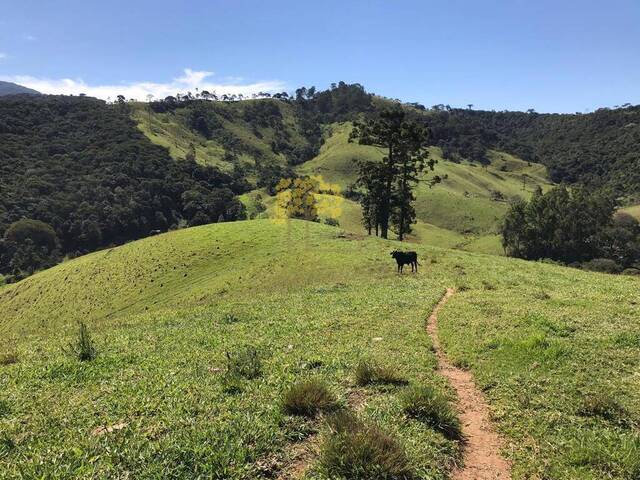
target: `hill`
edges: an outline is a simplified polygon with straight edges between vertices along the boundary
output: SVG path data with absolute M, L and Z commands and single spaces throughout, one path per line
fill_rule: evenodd
M 544 164 L 548 168 L 551 180 L 557 183 L 583 183 L 591 187 L 613 189 L 617 194 L 633 198 L 638 195 L 640 182 L 640 155 L 637 147 L 640 143 L 640 106 L 625 105 L 614 109 L 602 108 L 588 114 L 541 114 L 534 112 L 504 112 L 452 109 L 437 106 L 423 113 L 427 122 L 433 130 L 435 143 L 442 148 L 447 158 L 459 156 L 478 161 L 487 161 L 486 152 L 492 148 L 504 151 L 528 161 Z
M 51 265 L 64 255 L 75 255 L 149 235 L 154 230 L 164 231 L 173 226 L 208 223 L 220 219 L 236 219 L 242 215 L 242 206 L 234 197 L 248 187 L 243 180 L 223 173 L 212 167 L 198 165 L 194 162 L 175 162 L 164 149 L 153 144 L 137 130 L 126 109 L 91 98 L 52 96 L 8 96 L 0 98 L 0 237 L 4 237 L 10 225 L 24 217 L 44 222 L 52 227 L 57 238 L 42 251 L 43 245 L 25 242 L 0 242 L 0 273 L 23 276 L 36 269 Z
M 40 92 L 11 82 L 0 81 L 0 96 L 13 95 L 23 94 L 38 95 L 40 94 Z
M 598 478 L 633 479 L 640 473 L 640 441 L 635 430 L 640 414 L 640 391 L 636 379 L 640 355 L 638 279 L 583 272 L 544 264 L 416 245 L 422 265 L 420 273 L 398 276 L 388 254 L 399 243 L 347 235 L 335 228 L 308 222 L 262 220 L 218 224 L 179 230 L 71 260 L 18 283 L 0 288 L 0 331 L 5 355 L 0 371 L 0 446 L 0 476 L 75 478 L 132 476 L 151 477 L 276 478 L 301 467 L 310 474 L 320 467 L 316 446 L 331 436 L 323 421 L 284 414 L 281 405 L 284 392 L 299 379 L 321 378 L 342 404 L 381 428 L 403 447 L 415 478 L 446 478 L 453 463 L 460 460 L 460 443 L 426 424 L 402 413 L 403 384 L 360 386 L 354 381 L 354 369 L 363 358 L 383 363 L 411 385 L 427 385 L 439 392 L 447 392 L 446 382 L 434 369 L 436 361 L 423 325 L 427 316 L 447 286 L 458 290 L 440 314 L 440 340 L 455 363 L 471 370 L 486 395 L 493 418 L 506 441 L 504 454 L 513 462 L 514 478 L 594 479 Z M 99 353 L 92 362 L 80 362 L 60 349 L 72 340 L 78 320 L 86 321 Z M 260 363 L 258 376 L 228 383 L 229 358 L 238 358 L 254 346 Z

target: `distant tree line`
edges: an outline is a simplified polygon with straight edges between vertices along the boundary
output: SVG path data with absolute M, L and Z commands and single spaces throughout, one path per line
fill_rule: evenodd
M 63 256 L 73 256 L 146 236 L 155 231 L 163 231 L 180 226 L 193 225 L 244 218 L 244 209 L 236 196 L 249 188 L 245 179 L 188 161 L 175 162 L 165 149 L 151 143 L 136 127 L 135 123 L 116 106 L 88 97 L 49 96 L 0 98 L 0 273 L 20 277 L 59 261 Z
M 612 196 L 601 191 L 592 191 L 584 187 L 576 187 L 571 189 L 561 186 L 544 193 L 539 190 L 534 194 L 530 201 L 520 200 L 512 204 L 504 220 L 501 230 L 505 251 L 508 255 L 531 260 L 550 259 L 574 266 L 614 273 L 618 273 L 626 269 L 628 273 L 640 273 L 640 222 L 630 215 L 623 213 L 616 213 L 616 202 Z
M 419 109 L 432 134 L 432 144 L 442 147 L 444 157 L 453 160 L 468 159 L 482 163 L 488 162 L 486 154 L 488 149 L 493 148 L 513 154 L 527 161 L 541 163 L 547 166 L 551 179 L 557 183 L 580 183 L 593 188 L 608 187 L 618 195 L 640 198 L 640 106 L 625 105 L 614 109 L 603 108 L 588 114 L 539 114 L 532 110 L 525 112 L 503 112 L 457 109 L 438 104 L 430 109 Z

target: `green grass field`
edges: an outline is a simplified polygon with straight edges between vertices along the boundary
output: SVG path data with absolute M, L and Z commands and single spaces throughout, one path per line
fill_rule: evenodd
M 422 422 L 403 415 L 400 398 L 410 385 L 430 385 L 452 398 L 452 392 L 437 372 L 429 338 L 424 331 L 426 317 L 449 285 L 459 290 L 440 313 L 440 337 L 447 354 L 459 365 L 470 369 L 487 396 L 495 424 L 506 440 L 505 455 L 513 461 L 514 479 L 637 479 L 640 475 L 640 382 L 640 300 L 639 279 L 584 272 L 550 265 L 415 244 L 422 263 L 420 274 L 397 275 L 388 252 L 402 244 L 345 233 L 342 229 L 301 221 L 256 220 L 179 230 L 72 260 L 0 289 L 0 344 L 4 353 L 0 367 L 0 478 L 277 478 L 295 464 L 300 446 L 312 441 L 324 442 L 329 434 L 324 418 L 308 419 L 283 413 L 280 403 L 287 388 L 300 379 L 321 378 L 341 404 L 387 432 L 402 445 L 415 478 L 447 478 L 451 466 L 460 459 L 460 444 Z M 408 384 L 358 387 L 353 377 L 357 363 L 371 358 L 394 369 Z M 86 321 L 99 353 L 95 360 L 83 363 L 62 351 L 74 337 L 78 321 Z M 229 379 L 227 353 L 234 358 L 248 346 L 256 348 L 261 371 L 254 379 Z M 307 458 L 307 478 L 322 478 L 316 455 Z

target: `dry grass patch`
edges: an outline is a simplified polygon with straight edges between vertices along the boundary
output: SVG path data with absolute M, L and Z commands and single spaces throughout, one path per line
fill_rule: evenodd
M 283 400 L 283 409 L 285 413 L 293 415 L 299 415 L 311 417 L 315 416 L 319 413 L 326 412 L 336 409 L 338 405 L 335 397 L 324 382 L 318 379 L 311 379 L 294 384 L 285 394 Z

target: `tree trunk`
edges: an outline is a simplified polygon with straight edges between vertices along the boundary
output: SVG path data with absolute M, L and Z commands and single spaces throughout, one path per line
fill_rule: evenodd
M 393 166 L 394 162 L 393 155 L 393 148 L 391 140 L 389 138 L 389 145 L 388 162 L 386 174 L 386 182 L 384 196 L 381 211 L 381 238 L 388 239 L 388 231 L 390 212 L 390 206 L 393 175 Z

